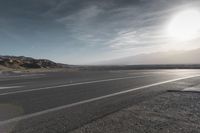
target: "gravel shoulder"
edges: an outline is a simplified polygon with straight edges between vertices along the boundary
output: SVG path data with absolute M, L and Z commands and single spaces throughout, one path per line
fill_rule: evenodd
M 200 133 L 200 92 L 193 92 L 169 91 L 152 99 L 148 101 L 143 102 L 138 105 L 135 105 L 131 107 L 123 109 L 118 112 L 106 116 L 81 127 L 70 132 L 73 133 Z

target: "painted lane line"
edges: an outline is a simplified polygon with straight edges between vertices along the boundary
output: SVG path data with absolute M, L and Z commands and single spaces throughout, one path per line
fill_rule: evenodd
M 75 86 L 87 84 L 99 83 L 113 81 L 121 80 L 130 79 L 145 77 L 151 76 L 149 75 L 144 75 L 142 76 L 136 76 L 117 78 L 107 79 L 101 80 L 97 80 L 84 82 L 74 83 L 62 85 L 54 86 L 39 88 L 24 90 L 17 91 L 4 93 L 1 93 L 0 96 L 8 95 L 13 94 L 22 93 L 36 91 L 45 90 L 59 88 L 73 86 Z
M 24 80 L 26 78 L 24 77 L 22 78 L 0 78 L 0 82 L 3 81 L 7 81 L 20 80 Z M 34 76 L 30 77 L 25 77 L 28 79 L 35 79 L 44 78 L 41 76 Z
M 29 77 L 40 76 L 44 76 L 46 74 L 23 74 L 19 75 L 4 75 L 6 76 L 2 78 L 9 78 L 22 77 Z
M 20 82 L 16 83 L 8 84 L 13 86 L 16 85 L 22 85 L 32 83 L 34 82 Z
M 196 92 L 200 92 L 200 87 L 198 86 L 194 86 L 196 87 L 191 87 L 183 89 L 182 91 L 186 91 L 187 93 L 187 91 Z
M 5 75 L 5 76 L 0 78 L 1 79 L 7 78 L 11 78 L 24 77 L 29 77 L 40 76 L 44 76 L 46 74 L 25 74 L 21 75 Z
M 38 112 L 25 115 L 17 117 L 2 121 L 0 121 L 0 126 L 14 122 L 17 122 L 18 121 L 27 119 L 38 116 L 49 113 L 57 111 L 68 108 L 76 106 L 83 104 L 84 104 L 96 101 L 111 97 L 117 96 L 123 94 L 124 94 L 138 90 L 139 90 L 152 87 L 164 84 L 173 82 L 177 81 L 191 78 L 200 77 L 200 75 L 194 75 L 196 76 L 191 76 L 187 77 L 179 78 L 174 79 L 160 82 L 155 83 L 143 86 L 134 88 L 132 89 L 127 90 L 114 93 L 98 97 L 85 100 L 70 104 L 57 107 L 45 110 Z
M 24 87 L 22 86 L 7 86 L 5 87 L 0 87 L 0 90 L 6 89 L 19 88 Z

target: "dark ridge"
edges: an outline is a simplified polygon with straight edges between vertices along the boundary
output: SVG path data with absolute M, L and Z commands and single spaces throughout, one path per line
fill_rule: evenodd
M 30 57 L 18 56 L 0 56 L 0 65 L 8 68 L 18 69 L 23 68 L 27 69 L 36 68 L 63 68 L 69 66 L 65 64 L 56 63 L 52 61 L 45 59 L 35 59 Z

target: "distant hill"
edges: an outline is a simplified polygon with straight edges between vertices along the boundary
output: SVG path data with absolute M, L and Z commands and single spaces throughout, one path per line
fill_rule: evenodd
M 4 68 L 19 69 L 29 69 L 46 68 L 60 68 L 67 67 L 67 65 L 63 64 L 56 63 L 52 61 L 45 59 L 36 59 L 28 57 L 20 56 L 0 56 L 0 68 Z
M 200 64 L 200 58 L 199 60 L 200 54 L 200 49 L 194 49 L 196 50 L 184 51 L 177 51 L 161 52 L 146 54 L 137 55 L 123 58 L 119 59 L 111 60 L 99 63 L 101 65 L 156 65 L 177 64 Z

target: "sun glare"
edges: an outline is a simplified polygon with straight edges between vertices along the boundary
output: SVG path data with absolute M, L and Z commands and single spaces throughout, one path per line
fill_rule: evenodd
M 191 10 L 186 10 L 179 13 L 174 16 L 168 26 L 168 32 L 169 36 L 173 38 L 175 40 L 181 41 L 185 41 L 194 39 L 199 35 L 200 29 L 200 13 L 199 11 L 190 9 Z

